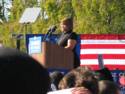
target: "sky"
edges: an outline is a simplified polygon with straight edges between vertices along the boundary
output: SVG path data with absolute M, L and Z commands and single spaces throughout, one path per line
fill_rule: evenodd
M 5 6 L 4 11 L 5 11 L 4 14 L 7 21 L 10 19 L 8 18 L 10 13 L 8 10 L 9 9 L 12 7 L 12 2 L 11 4 L 12 0 L 3 0 L 4 2 L 4 8 Z M 2 5 L 2 0 L 0 0 L 0 4 Z

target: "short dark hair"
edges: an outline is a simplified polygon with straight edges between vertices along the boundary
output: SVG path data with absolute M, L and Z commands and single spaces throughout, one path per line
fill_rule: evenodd
M 58 85 L 60 81 L 63 77 L 64 76 L 63 73 L 62 73 L 59 71 L 52 71 L 54 72 L 50 73 L 51 83 L 53 83 L 56 87 L 58 90 Z
M 90 70 L 84 67 L 79 67 L 75 69 L 74 69 L 65 75 L 63 79 L 61 81 L 59 85 L 59 88 L 62 89 L 70 88 L 75 87 L 84 87 L 91 91 L 92 93 L 93 94 L 98 94 L 98 81 L 94 76 L 93 71 Z
M 9 94 L 7 93 L 16 94 L 46 94 L 50 85 L 50 81 L 48 71 L 43 67 L 35 60 L 25 53 L 19 51 L 15 49 L 9 48 L 0 48 L 0 88 L 0 93 L 4 92 L 4 94 Z
M 105 67 L 106 68 L 99 69 L 101 70 L 96 70 L 95 73 L 99 73 L 99 79 L 97 80 L 106 80 L 113 81 L 113 78 L 111 73 L 109 69 Z
M 111 81 L 107 80 L 101 80 L 103 81 L 99 81 L 99 94 L 118 94 L 119 89 L 120 90 L 119 86 L 115 83 Z
M 68 25 L 71 30 L 73 29 L 73 18 L 71 17 L 66 17 L 62 19 L 61 22 L 62 23 Z

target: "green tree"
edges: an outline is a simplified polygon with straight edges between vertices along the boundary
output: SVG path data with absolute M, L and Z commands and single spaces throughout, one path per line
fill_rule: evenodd
M 125 27 L 124 23 L 125 17 L 125 6 L 124 8 L 125 4 L 125 1 L 123 0 L 117 1 L 119 0 L 72 0 L 72 2 L 73 8 L 75 12 L 75 16 L 77 24 L 76 24 L 77 26 L 76 31 L 78 31 L 80 33 L 94 33 L 98 34 L 97 33 L 101 34 L 106 33 L 114 33 L 118 34 L 120 33 L 124 33 Z
M 6 4 L 5 0 L 2 0 L 0 3 L 0 18 L 2 21 L 6 21 L 5 17 L 5 13 L 4 15 L 5 11 L 5 2 Z
M 67 17 L 73 17 L 74 15 L 74 13 L 71 0 L 46 0 L 43 7 L 45 12 L 46 12 L 48 16 L 48 21 L 47 19 L 48 23 L 48 26 L 52 24 L 56 24 L 58 27 L 59 23 L 59 22 L 62 18 Z
M 37 0 L 13 0 L 13 6 L 11 10 L 11 14 L 9 22 L 5 22 L 4 24 L 0 24 L 0 35 L 5 35 L 0 37 L 2 41 L 3 40 L 4 40 L 4 44 L 8 46 L 15 47 L 15 45 L 16 45 L 14 40 L 10 38 L 10 35 L 13 33 L 18 33 L 16 34 L 23 33 L 34 33 L 32 34 L 46 33 L 47 29 L 50 25 L 55 25 L 59 26 L 59 23 L 62 18 L 67 17 L 73 17 L 74 19 L 74 31 L 75 31 L 80 34 L 123 34 L 125 30 L 125 0 L 41 0 L 40 4 L 37 3 Z M 29 26 L 30 31 L 25 32 L 25 28 L 22 29 L 22 27 L 19 23 L 19 20 L 22 14 L 26 8 L 31 7 L 36 7 L 39 6 L 41 7 L 41 16 L 36 22 L 32 24 L 32 28 L 31 30 Z M 24 42 L 22 42 L 22 48 L 25 48 Z M 59 31 L 59 28 L 57 28 L 57 31 Z M 0 9 L 1 11 L 1 6 Z

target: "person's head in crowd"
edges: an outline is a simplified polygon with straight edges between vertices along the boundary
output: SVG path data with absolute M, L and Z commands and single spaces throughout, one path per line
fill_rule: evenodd
M 64 74 L 58 71 L 53 71 L 55 72 L 50 73 L 50 75 L 52 86 L 53 86 L 54 85 L 56 90 L 58 90 L 58 85 L 61 79 L 63 78 Z M 52 87 L 50 88 L 53 89 Z
M 64 76 L 60 82 L 58 87 L 60 88 L 58 89 L 64 89 L 71 88 L 75 86 L 75 82 L 77 78 L 78 80 L 78 76 L 75 75 L 79 75 L 79 73 L 73 70 L 69 72 L 65 75 Z
M 62 32 L 72 31 L 73 29 L 73 18 L 71 17 L 67 17 L 63 19 L 62 19 L 60 23 L 60 27 Z
M 120 94 L 120 89 L 118 85 L 114 82 L 107 80 L 101 80 L 103 81 L 99 81 L 99 94 Z
M 125 75 L 121 75 L 120 77 L 119 75 L 119 84 L 123 86 L 125 86 Z
M 0 94 L 46 94 L 50 85 L 50 81 L 48 71 L 43 67 L 35 60 L 28 55 L 15 49 L 9 48 L 0 48 L 0 88 Z
M 77 87 L 83 87 L 87 89 L 93 94 L 98 94 L 98 81 L 94 76 L 94 75 L 93 71 L 90 70 L 83 67 L 84 68 L 78 68 L 77 70 L 77 68 L 73 70 L 64 76 L 64 77 L 61 81 L 59 85 L 59 88 L 62 89 L 70 88 Z
M 111 73 L 109 69 L 105 67 L 105 68 L 95 71 L 95 73 L 98 75 L 96 75 L 99 81 L 100 80 L 106 80 L 113 81 L 113 78 Z
M 76 71 L 80 72 L 81 78 L 80 80 L 79 78 L 77 82 L 76 80 L 76 87 L 82 87 L 82 86 L 89 90 L 91 93 L 92 94 L 98 94 L 98 80 L 95 78 L 94 71 L 91 70 L 91 68 L 84 66 L 85 67 L 80 67 L 76 68 Z M 90 93 L 89 92 L 89 94 L 90 94 Z
M 75 70 L 81 73 L 83 72 L 84 73 L 86 71 L 92 71 L 93 72 L 91 68 L 92 67 L 86 66 L 80 66 L 76 68 L 75 69 Z

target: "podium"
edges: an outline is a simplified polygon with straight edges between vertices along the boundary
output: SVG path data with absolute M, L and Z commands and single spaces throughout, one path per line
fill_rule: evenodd
M 31 56 L 39 62 L 39 63 L 47 68 L 52 69 L 73 69 L 74 55 L 72 51 L 68 49 L 66 49 L 57 45 L 58 44 L 52 44 L 48 42 L 42 42 L 42 52 L 38 54 L 32 54 Z

